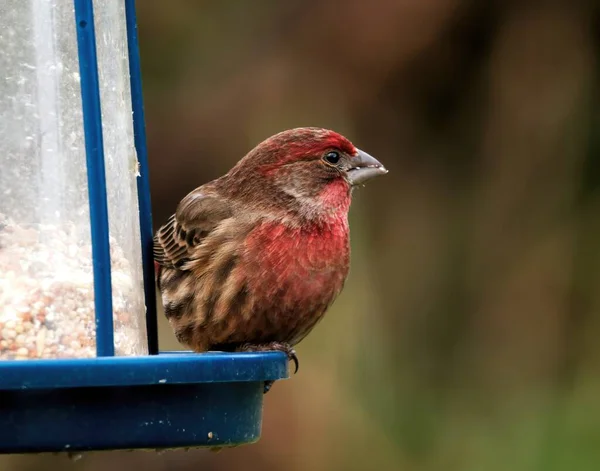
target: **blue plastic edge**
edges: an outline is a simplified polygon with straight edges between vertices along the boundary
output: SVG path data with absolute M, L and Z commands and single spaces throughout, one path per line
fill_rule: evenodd
M 149 172 L 147 153 L 146 136 L 140 58 L 135 5 L 135 0 L 125 0 L 125 5 L 131 94 L 133 117 L 134 140 L 139 166 L 139 174 L 137 181 L 139 212 L 142 252 L 143 274 L 146 309 L 146 323 L 149 355 L 158 354 L 158 333 L 154 267 L 153 258 L 153 232 Z
M 74 388 L 152 385 L 239 382 L 259 382 L 288 378 L 289 368 L 287 356 L 281 352 L 244 352 L 236 353 L 214 352 L 201 353 L 181 352 L 165 352 L 158 355 L 131 357 L 102 357 L 87 359 L 49 359 L 16 361 L 10 360 L 0 361 L 0 391 L 16 390 Z
M 110 251 L 107 197 L 99 84 L 92 0 L 74 0 L 75 15 L 81 87 L 83 117 L 89 197 L 94 284 L 94 295 L 96 327 L 97 356 L 114 356 Z

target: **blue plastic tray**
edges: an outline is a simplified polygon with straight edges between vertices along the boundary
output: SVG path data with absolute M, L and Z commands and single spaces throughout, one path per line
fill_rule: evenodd
M 244 353 L 205 353 L 171 352 L 141 357 L 108 357 L 91 359 L 0 361 L 0 453 L 75 451 L 122 449 L 230 446 L 255 442 L 260 438 L 261 429 L 264 381 L 288 378 L 288 361 L 285 354 L 278 352 Z

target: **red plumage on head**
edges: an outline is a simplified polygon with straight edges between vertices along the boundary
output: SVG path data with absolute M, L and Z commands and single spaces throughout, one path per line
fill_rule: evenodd
M 274 213 L 285 214 L 293 213 L 297 216 L 315 221 L 319 219 L 330 219 L 332 210 L 346 213 L 350 204 L 350 186 L 341 173 L 323 163 L 323 157 L 329 150 L 337 150 L 348 156 L 356 155 L 358 151 L 348 139 L 329 129 L 304 127 L 283 131 L 261 142 L 242 159 L 223 177 L 215 181 L 219 191 L 237 200 L 244 200 L 249 204 Z
M 330 149 L 337 149 L 350 155 L 354 155 L 357 151 L 354 145 L 345 137 L 333 131 L 327 129 L 311 127 L 305 127 L 284 131 L 274 135 L 257 145 L 238 165 L 248 164 L 252 163 L 261 165 L 290 163 L 294 161 L 312 158 Z
M 280 146 L 287 151 L 288 157 L 283 161 L 290 161 L 304 158 L 320 154 L 332 149 L 337 149 L 350 155 L 356 154 L 356 147 L 345 137 L 333 131 L 320 128 L 297 128 L 276 135 L 266 141 L 270 146 Z

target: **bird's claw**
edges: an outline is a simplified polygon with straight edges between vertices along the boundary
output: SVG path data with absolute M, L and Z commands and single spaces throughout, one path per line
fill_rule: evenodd
M 266 346 L 268 350 L 273 350 L 280 351 L 286 354 L 289 361 L 293 361 L 295 368 L 294 374 L 298 373 L 299 367 L 299 361 L 295 351 L 289 344 L 276 342 L 277 343 L 272 343 Z
M 298 373 L 299 367 L 299 361 L 297 355 L 295 351 L 289 344 L 277 342 L 274 342 L 269 344 L 263 345 L 257 345 L 245 344 L 240 347 L 238 351 L 267 351 L 271 350 L 280 351 L 286 354 L 289 361 L 293 361 L 295 369 L 294 374 Z M 264 387 L 264 393 L 266 394 L 271 388 L 274 383 L 271 379 L 265 382 Z
M 294 374 L 296 374 L 298 372 L 299 368 L 299 361 L 296 354 L 295 349 L 294 351 L 293 349 L 288 352 L 287 351 L 288 360 L 290 360 L 294 362 L 295 368 Z
M 280 351 L 286 354 L 289 360 L 294 362 L 295 369 L 294 374 L 298 373 L 299 367 L 299 361 L 297 355 L 295 351 L 289 344 L 285 343 L 275 342 L 271 342 L 273 343 L 263 345 L 259 345 L 245 344 L 238 348 L 239 351 L 255 352 L 260 351 L 267 351 L 271 350 Z

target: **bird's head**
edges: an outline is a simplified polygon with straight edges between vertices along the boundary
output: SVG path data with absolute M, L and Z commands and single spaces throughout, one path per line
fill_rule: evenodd
M 350 195 L 353 187 L 363 184 L 374 177 L 388 172 L 383 165 L 372 156 L 354 146 L 348 139 L 333 131 L 321 128 L 305 127 L 283 131 L 263 141 L 251 151 L 236 165 L 228 175 L 243 193 L 261 193 L 275 204 L 296 205 L 313 214 L 323 211 L 330 212 L 338 209 L 347 211 L 350 203 Z

